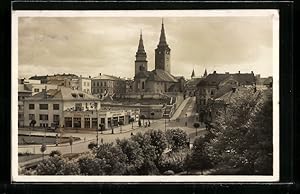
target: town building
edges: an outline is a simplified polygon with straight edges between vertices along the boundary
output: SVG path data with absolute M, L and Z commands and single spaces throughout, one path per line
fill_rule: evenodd
M 20 84 L 23 82 L 19 82 L 18 87 L 18 127 L 23 127 L 24 125 L 24 100 L 29 97 L 32 96 L 32 91 L 27 89 L 26 89 L 24 84 Z
M 107 95 L 112 96 L 116 94 L 126 93 L 126 80 L 115 76 L 98 73 L 100 74 L 96 77 L 92 78 L 91 85 L 92 94 L 94 95 L 98 95 L 101 98 Z
M 155 51 L 155 69 L 151 71 L 148 71 L 148 64 L 146 51 L 145 51 L 143 42 L 142 33 L 140 35 L 138 49 L 136 53 L 135 67 L 134 86 L 133 85 L 134 92 L 139 93 L 158 93 L 179 92 L 183 92 L 184 80 L 181 76 L 179 80 L 171 74 L 171 66 L 170 59 L 171 49 L 167 43 L 166 38 L 163 21 L 162 24 L 160 38 L 159 43 Z
M 197 88 L 197 84 L 207 76 L 207 72 L 206 68 L 205 71 L 203 75 L 204 76 L 198 77 L 196 75 L 194 69 L 193 70 L 191 75 L 191 79 L 186 81 L 184 88 L 185 90 L 185 96 L 189 96 L 191 97 L 195 96 Z
M 240 72 L 233 74 L 228 73 L 230 72 L 225 72 L 225 74 L 221 74 L 214 71 L 213 73 L 208 75 L 197 84 L 196 97 L 197 112 L 199 113 L 199 120 L 204 122 L 204 118 L 210 113 L 207 110 L 208 101 L 211 100 L 215 99 L 221 96 L 230 91 L 234 88 L 236 88 L 240 86 L 254 86 L 255 84 L 255 77 L 253 72 L 249 73 L 240 73 Z
M 70 128 L 99 129 L 99 124 L 103 124 L 104 128 L 102 129 L 109 129 L 118 125 L 118 121 L 123 121 L 124 124 L 129 123 L 129 119 L 132 118 L 137 119 L 140 111 L 136 109 L 129 109 L 123 110 L 118 109 L 112 110 L 101 108 L 100 99 L 90 94 L 77 90 L 65 87 L 60 87 L 57 89 L 53 89 L 41 92 L 31 97 L 26 98 L 24 101 L 24 125 L 29 127 L 32 120 L 36 120 L 36 126 L 45 128 L 54 126 L 67 129 Z

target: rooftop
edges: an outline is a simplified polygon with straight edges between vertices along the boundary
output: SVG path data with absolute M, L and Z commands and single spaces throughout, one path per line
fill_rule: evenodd
M 27 99 L 30 100 L 101 100 L 91 95 L 78 90 L 74 90 L 70 88 L 65 87 L 61 87 L 58 89 L 50 89 L 45 92 L 45 91 L 38 93 L 35 95 Z

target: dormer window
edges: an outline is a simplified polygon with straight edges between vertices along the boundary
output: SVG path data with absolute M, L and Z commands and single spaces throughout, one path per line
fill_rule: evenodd
M 76 93 L 71 93 L 72 97 L 75 98 L 77 97 Z

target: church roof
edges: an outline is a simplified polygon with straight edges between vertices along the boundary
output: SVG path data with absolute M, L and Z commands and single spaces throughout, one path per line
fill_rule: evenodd
M 157 81 L 174 82 L 178 82 L 178 80 L 172 75 L 166 71 L 160 69 L 156 69 L 152 71 L 141 71 L 135 75 L 135 79 L 138 78 L 145 78 L 149 81 Z
M 172 75 L 166 71 L 160 69 L 156 69 L 151 72 L 155 75 L 153 77 L 154 81 L 161 81 L 174 82 L 178 82 L 178 80 Z

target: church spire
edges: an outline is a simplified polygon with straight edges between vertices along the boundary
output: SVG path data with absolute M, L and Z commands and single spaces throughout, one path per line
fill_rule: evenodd
M 206 68 L 203 76 L 203 77 L 207 77 L 207 71 Z
M 141 29 L 140 34 L 140 36 L 138 48 L 138 52 L 145 52 L 144 45 L 143 44 L 142 31 Z
M 160 38 L 159 45 L 166 45 L 167 44 L 166 39 L 166 37 L 164 28 L 163 17 L 162 19 L 162 24 Z
M 194 68 L 191 75 L 191 78 L 195 77 L 195 75 Z

